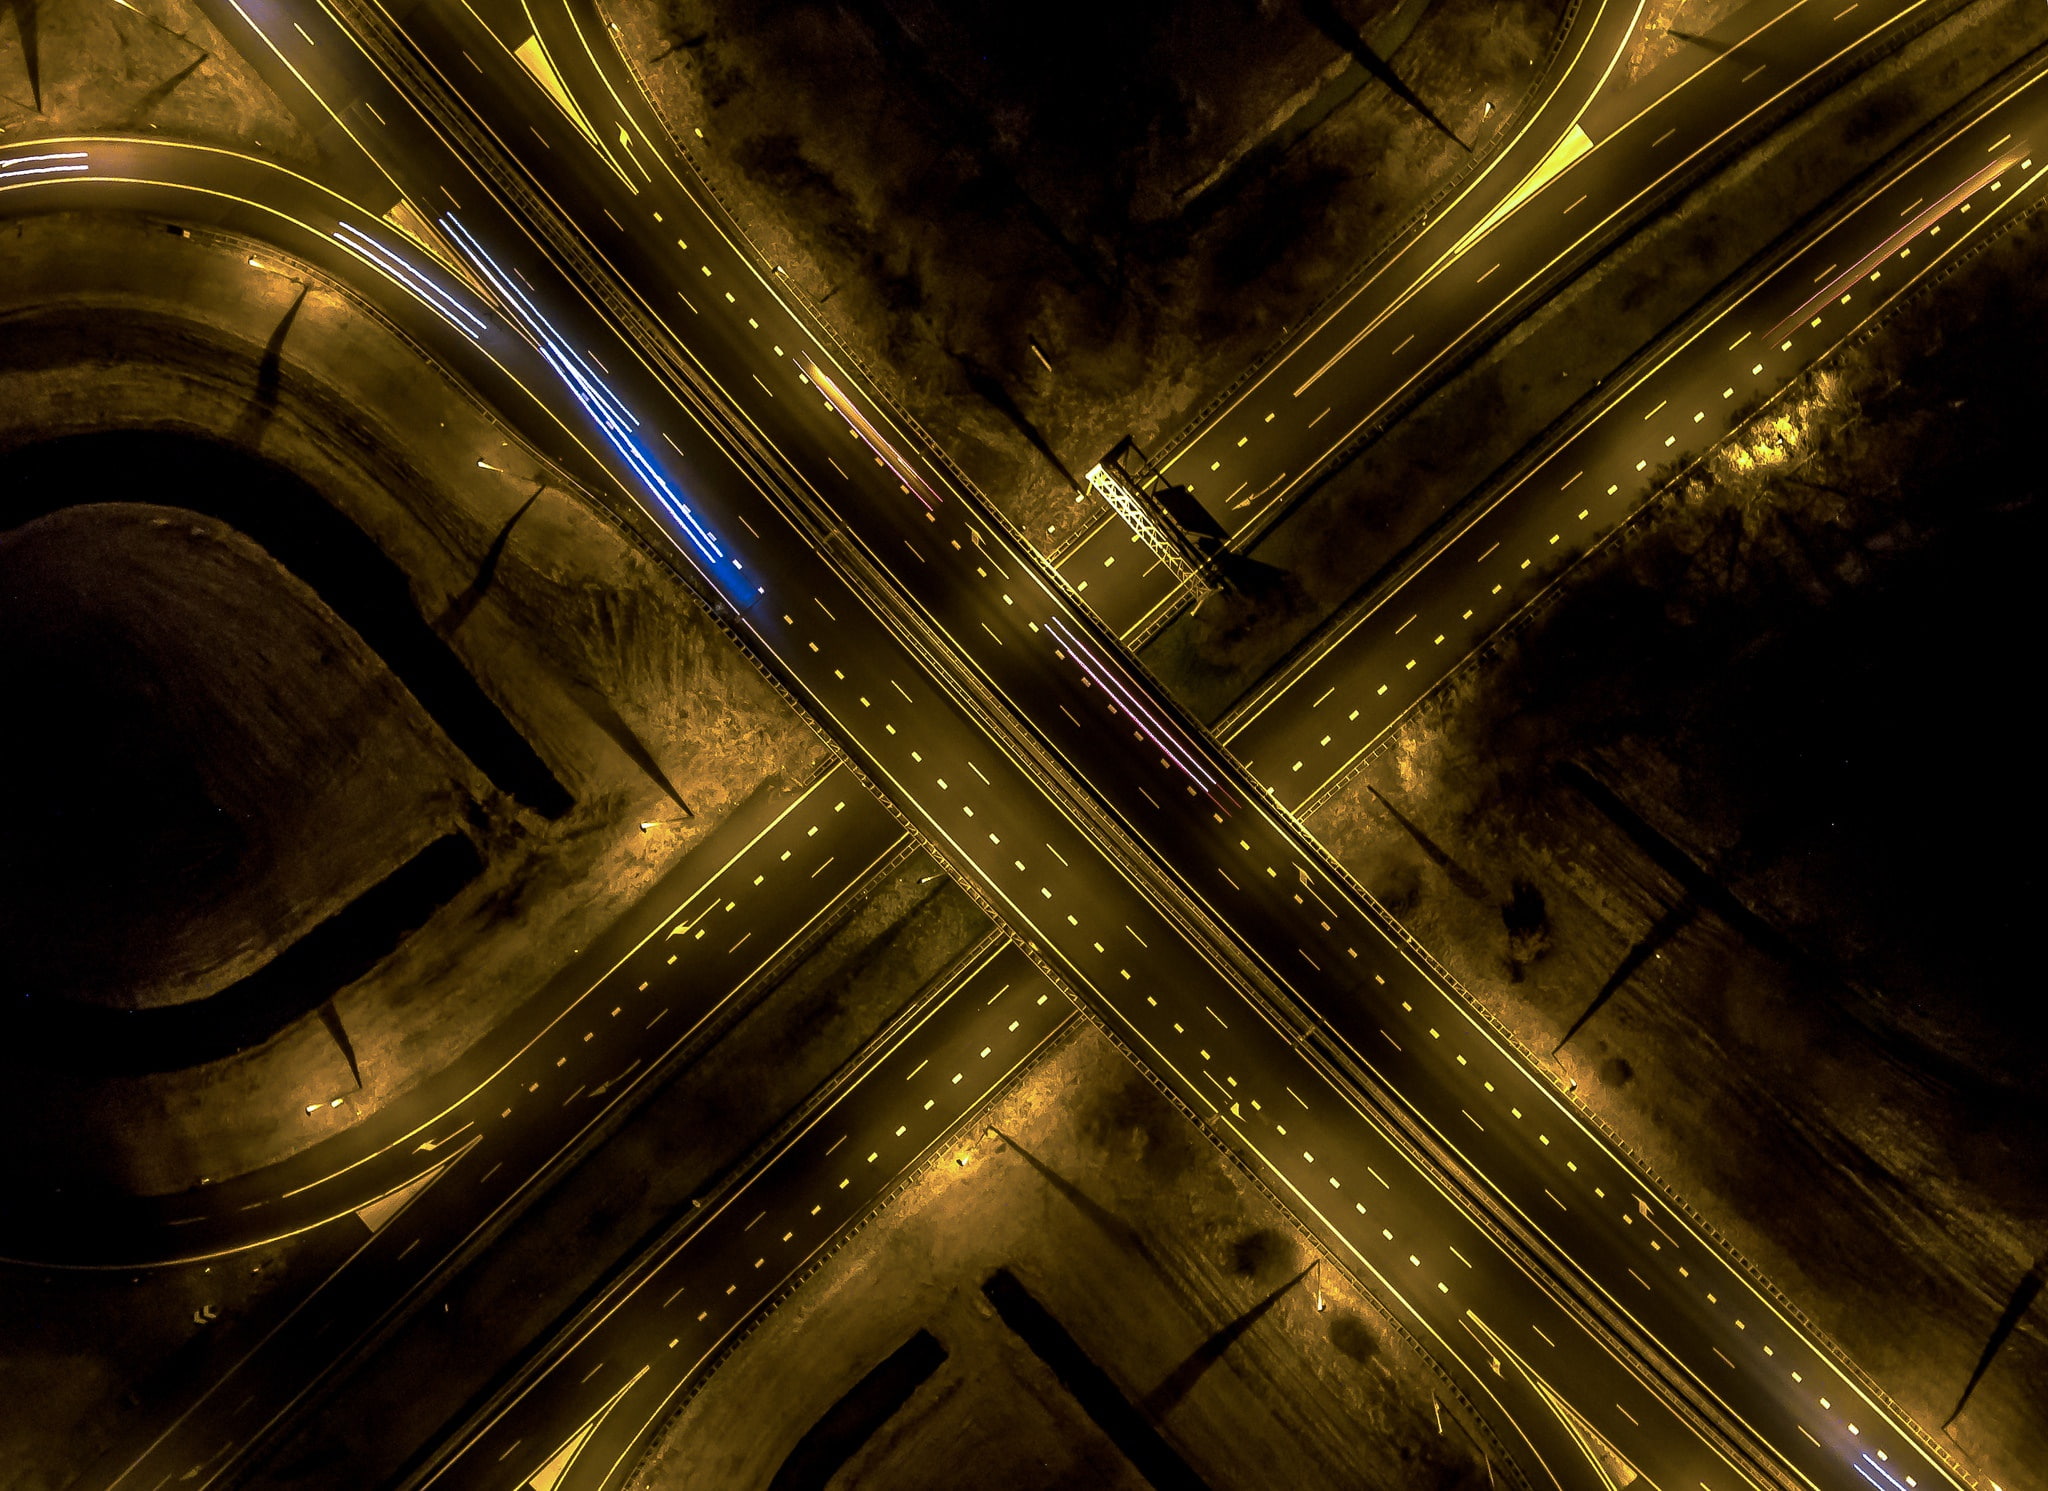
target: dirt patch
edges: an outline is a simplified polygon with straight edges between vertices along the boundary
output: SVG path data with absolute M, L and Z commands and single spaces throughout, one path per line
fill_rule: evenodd
M 1680 57 L 1687 48 L 1703 45 L 1692 38 L 1702 36 L 1720 20 L 1740 9 L 1744 0 L 1645 0 L 1639 19 L 1637 31 L 1625 49 L 1611 79 L 1610 88 L 1621 91 L 1653 73 L 1662 63 Z
M 49 1138 L 11 1152 L 14 1184 L 94 1184 L 166 1192 L 271 1161 L 372 1110 L 450 1060 L 582 947 L 765 779 L 805 780 L 825 749 L 678 584 L 585 500 L 528 478 L 538 467 L 471 401 L 349 301 L 302 274 L 252 271 L 240 246 L 120 219 L 48 216 L 6 224 L 10 268 L 0 305 L 0 449 L 93 431 L 170 429 L 252 450 L 319 496 L 393 568 L 399 603 L 574 805 L 551 817 L 500 788 L 429 728 L 416 744 L 456 785 L 406 789 L 433 798 L 421 823 L 459 821 L 484 862 L 481 875 L 334 1003 L 360 1066 L 362 1086 L 321 1020 L 308 1015 L 259 1048 L 192 1070 L 103 1083 L 37 1071 L 8 1086 L 6 1114 Z M 266 751 L 273 750 L 264 681 L 319 664 L 286 651 L 265 662 L 270 633 L 245 607 L 213 626 L 219 693 L 237 695 Z M 359 738 L 349 733 L 344 668 L 319 686 L 335 690 L 312 778 L 376 769 L 380 715 L 365 697 Z M 304 854 L 326 855 L 334 825 L 315 815 Z M 180 287 L 175 305 L 135 291 L 153 283 Z M 307 1118 L 305 1104 L 337 1095 L 346 1103 Z M 266 371 L 265 348 L 282 327 L 281 354 Z M 207 947 L 242 933 L 190 932 Z M 338 865 L 365 863 L 356 851 L 334 849 Z
M 1041 1358 L 999 1319 L 983 1285 L 1006 1267 L 1185 1464 L 1211 1487 L 1479 1487 L 1487 1473 L 1448 1411 L 1438 1436 L 1427 1369 L 1329 1269 L 1321 1280 L 1329 1310 L 1315 1311 L 1308 1245 L 1105 1040 L 1084 1024 L 968 1129 L 952 1150 L 747 1339 L 684 1411 L 635 1483 L 646 1491 L 694 1485 L 766 1487 L 806 1431 L 858 1380 L 917 1330 L 929 1330 L 949 1356 L 832 1484 L 843 1487 L 957 1484 L 962 1463 L 1017 1468 L 1018 1479 L 1050 1486 L 1145 1485 Z M 1203 1347 L 1222 1328 L 1264 1308 L 1213 1361 Z
M 86 0 L 38 0 L 10 6 L 0 29 L 0 140 L 88 133 L 139 133 L 241 149 L 300 165 L 316 164 L 319 154 L 294 117 L 197 8 L 183 0 L 139 0 L 112 5 Z
M 2048 299 L 2034 274 L 2048 231 L 2038 211 L 1800 387 L 1569 578 L 1551 601 L 1408 721 L 1363 777 L 1314 819 L 1315 831 L 1528 1046 L 1553 1058 L 1589 1104 L 1929 1428 L 1948 1420 L 2002 1315 L 2048 1240 L 2048 1042 L 2025 930 L 2037 919 L 2041 884 L 2026 858 L 2048 824 L 2021 638 L 2032 635 L 2029 557 L 2048 534 L 2048 501 L 2029 435 L 2034 394 L 2048 379 Z M 1986 1474 L 2010 1487 L 2048 1452 L 2048 1350 L 2036 1318 L 2010 1335 L 1949 1434 Z M 1462 873 L 1429 858 L 1389 809 L 1412 821 Z
M 205 996 L 246 975 L 459 821 L 469 771 L 379 659 L 309 591 L 245 537 L 199 514 L 134 503 L 69 509 L 0 535 L 0 628 L 9 638 L 0 684 L 17 723 L 4 740 L 6 778 L 24 789 L 23 808 L 0 831 L 0 858 L 17 873 L 0 904 L 0 929 L 23 993 L 141 1009 Z
M 1449 129 L 1473 143 L 1491 137 L 1535 75 L 1565 7 L 1556 0 L 1344 0 L 1344 4 L 943 7 L 915 0 L 737 9 L 690 0 L 615 5 L 623 46 L 669 120 L 758 244 L 1017 524 L 1049 545 L 1087 512 L 1072 501 L 1073 479 L 1125 432 L 1156 442 L 1316 304 L 1464 161 L 1467 150 L 1352 62 L 1333 34 L 1362 34 Z
M 2048 37 L 2048 10 L 2021 0 L 1981 0 L 1830 95 L 1692 191 L 1550 298 L 1312 494 L 1245 556 L 1242 593 L 1223 593 L 1166 628 L 1144 651 L 1147 664 L 1196 714 L 1214 720 L 1353 597 L 1371 592 L 1426 535 L 1457 512 L 1530 442 L 1801 217 L 1819 209 L 1868 166 Z

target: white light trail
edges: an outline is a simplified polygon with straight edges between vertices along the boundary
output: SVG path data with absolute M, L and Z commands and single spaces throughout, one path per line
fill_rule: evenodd
M 58 174 L 74 174 L 87 171 L 87 152 L 80 151 L 39 154 L 0 159 L 0 181 Z M 58 162 L 61 164 L 37 164 L 43 162 Z
M 715 574 L 728 568 L 737 574 L 745 569 L 677 492 L 634 436 L 639 422 L 606 383 L 560 335 L 545 314 L 452 213 L 441 217 L 442 225 L 476 271 L 515 314 L 519 331 L 539 352 L 585 410 L 615 450 L 670 517 L 680 526 Z M 738 602 L 744 606 L 766 591 L 763 587 L 744 585 L 726 576 Z
M 344 221 L 333 235 L 337 243 L 424 302 L 457 329 L 474 339 L 487 329 L 487 324 L 400 255 L 364 231 Z
M 1073 633 L 1059 617 L 1047 621 L 1047 629 L 1088 677 L 1114 699 L 1143 734 L 1201 788 L 1212 795 L 1219 781 L 1201 763 L 1199 757 L 1179 741 L 1177 734 L 1160 717 L 1139 688 L 1122 680 L 1112 668 Z

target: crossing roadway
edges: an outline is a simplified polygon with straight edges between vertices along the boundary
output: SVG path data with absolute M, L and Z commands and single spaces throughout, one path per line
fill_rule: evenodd
M 1294 822 L 1150 689 L 1087 616 L 924 450 L 679 168 L 589 16 L 419 6 L 404 17 L 407 36 L 545 191 L 544 204 L 501 203 L 447 146 L 462 122 L 411 111 L 437 90 L 374 42 L 402 91 L 358 53 L 333 14 L 375 35 L 390 19 L 345 6 L 255 15 L 265 37 L 389 172 L 421 226 L 409 234 L 335 203 L 286 171 L 134 142 L 80 147 L 75 171 L 16 184 L 0 165 L 0 198 L 192 211 L 252 222 L 345 276 L 450 369 L 493 393 L 538 449 L 614 482 L 660 524 L 762 658 L 1003 922 L 1379 1296 L 1533 1484 L 1597 1485 L 1608 1449 L 1658 1484 L 1718 1490 L 1753 1479 L 1849 1488 L 1895 1472 L 1917 1487 L 1949 1482 L 1937 1455 L 1781 1301 L 1550 1084 L 1391 927 L 1379 922 Z M 271 1424 L 314 1384 L 285 1371 L 254 1385 L 270 1414 L 197 1408 L 111 1484 L 189 1477 L 196 1491 L 240 1470 Z M 580 1390 L 638 1411 L 637 1362 L 606 1363 Z M 576 244 L 547 238 L 547 212 L 579 225 Z M 615 1484 L 580 1463 L 566 1484 Z M 499 1467 L 478 1484 L 520 1484 Z
M 1454 366 L 1458 358 L 1679 182 L 1832 67 L 1921 19 L 1929 0 L 1754 0 L 1712 26 L 1670 62 L 1627 89 L 1607 86 L 1640 18 L 1623 6 L 1581 20 L 1571 66 L 1537 100 L 1509 143 L 1440 210 L 1330 303 L 1157 457 L 1167 478 L 1191 491 L 1240 551 L 1363 440 Z M 1060 555 L 1058 569 L 1112 630 L 1132 639 L 1148 635 L 1188 598 L 1127 525 L 1105 513 L 1104 519 Z

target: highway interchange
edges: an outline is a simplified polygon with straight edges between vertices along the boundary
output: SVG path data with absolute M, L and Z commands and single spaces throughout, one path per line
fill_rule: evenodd
M 1589 1432 L 1661 1486 L 1945 1484 L 1949 1473 L 1894 1414 L 1544 1079 L 1372 909 L 1269 795 L 1147 683 L 1109 636 L 870 391 L 857 366 L 800 312 L 671 155 L 594 16 L 580 9 L 476 11 L 432 4 L 400 17 L 422 75 L 389 52 L 390 19 L 341 7 L 370 41 L 363 53 L 329 16 L 259 17 L 264 36 L 351 128 L 432 231 L 410 241 L 298 176 L 248 159 L 145 142 L 57 142 L 0 167 L 10 209 L 115 205 L 232 226 L 343 279 L 502 410 L 538 449 L 590 484 L 627 492 L 669 532 L 743 637 L 884 796 L 1047 969 L 1389 1306 L 1531 1485 L 1598 1485 Z M 444 1481 L 523 1485 L 602 1409 L 618 1452 L 563 1460 L 559 1485 L 612 1485 L 684 1376 L 630 1348 L 568 1391 L 534 1393 L 547 1412 L 515 1437 L 547 1456 L 486 1462 L 480 1437 L 436 1467 Z M 245 1406 L 203 1396 L 110 1482 L 149 1488 L 186 1475 L 199 1487 L 233 1476 L 327 1368 L 333 1339 L 281 1353 Z M 389 1220 L 323 1295 L 360 1291 L 345 1319 L 371 1320 L 412 1287 Z M 478 149 L 451 109 L 490 124 L 484 179 L 506 193 L 506 160 L 539 184 L 534 201 L 499 202 L 451 142 Z M 419 1232 L 444 1254 L 477 1217 L 470 1205 Z M 909 1164 L 943 1134 L 921 1129 L 898 1160 Z M 621 1313 L 622 1340 L 641 1347 L 654 1336 Z M 537 21 L 544 68 L 520 58 Z
M 1754 0 L 1714 25 L 1670 67 L 1627 90 L 1601 91 L 1639 19 L 1622 4 L 1591 5 L 1577 13 L 1571 66 L 1541 98 L 1507 143 L 1446 205 L 1311 319 L 1247 380 L 1156 454 L 1164 474 L 1199 500 L 1240 552 L 1346 454 L 1455 366 L 1456 360 L 1628 223 L 1727 150 L 1753 124 L 1852 57 L 1928 19 L 1927 0 L 1835 5 L 1819 0 Z M 1122 525 L 1105 519 L 1059 556 L 1060 573 L 1112 627 L 1132 639 L 1151 633 L 1189 597 Z

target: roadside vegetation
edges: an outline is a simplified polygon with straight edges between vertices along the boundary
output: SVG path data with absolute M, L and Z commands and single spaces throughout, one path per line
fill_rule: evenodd
M 913 1184 L 753 1331 L 676 1419 L 635 1482 L 647 1491 L 710 1485 L 739 1489 L 792 1483 L 804 1437 L 871 1368 L 922 1335 L 939 1348 L 901 1407 L 863 1426 L 832 1486 L 945 1489 L 962 1484 L 963 1467 L 987 1466 L 992 1483 L 1129 1491 L 1163 1483 L 1140 1474 L 1017 1321 L 1017 1295 L 1107 1379 L 1106 1390 L 1184 1472 L 1166 1483 L 1258 1491 L 1277 1486 L 1354 1491 L 1475 1491 L 1490 1484 L 1487 1465 L 1450 1405 L 1436 1411 L 1434 1375 L 1370 1303 L 1357 1299 L 1334 1269 L 1316 1269 L 1314 1249 L 1094 1027 L 1083 1022 L 937 1156 Z
M 2048 1356 L 2037 1323 L 1997 1335 L 2048 1242 L 2048 1021 L 2034 989 L 2031 936 L 2041 885 L 2030 855 L 2047 825 L 2027 653 L 2034 626 L 2034 558 L 2048 532 L 2033 406 L 2048 375 L 2047 217 L 2038 210 L 1811 376 L 1572 574 L 1541 608 L 1418 710 L 1311 826 L 1386 905 L 1600 1115 L 1931 1430 L 1949 1420 L 1981 1362 L 1985 1372 L 1947 1434 L 1985 1474 L 2011 1486 L 2048 1452 Z
M 1500 129 L 1541 67 L 1564 8 L 1561 0 L 1350 0 L 1246 6 L 1233 3 L 949 7 L 911 0 L 746 8 L 704 0 L 632 0 L 610 7 L 625 49 L 671 125 L 758 244 L 1005 512 L 1047 547 L 1092 509 L 1072 502 L 1074 479 L 1126 432 L 1155 445 L 1324 297 Z M 1452 136 L 1367 73 L 1347 48 L 1353 41 L 1389 65 Z
M 1217 719 L 1320 625 L 1378 582 L 1439 525 L 1450 523 L 1519 452 L 1756 255 L 1872 165 L 2048 37 L 2048 8 L 2029 0 L 1977 0 L 1807 109 L 1695 187 L 1551 297 L 1313 492 L 1244 556 L 1242 588 L 1216 596 L 1163 630 L 1145 649 L 1145 662 L 1171 690 L 1205 719 Z M 1678 43 L 1655 25 L 1704 30 L 1719 7 L 1711 3 L 1666 9 L 1624 54 L 1638 83 Z

